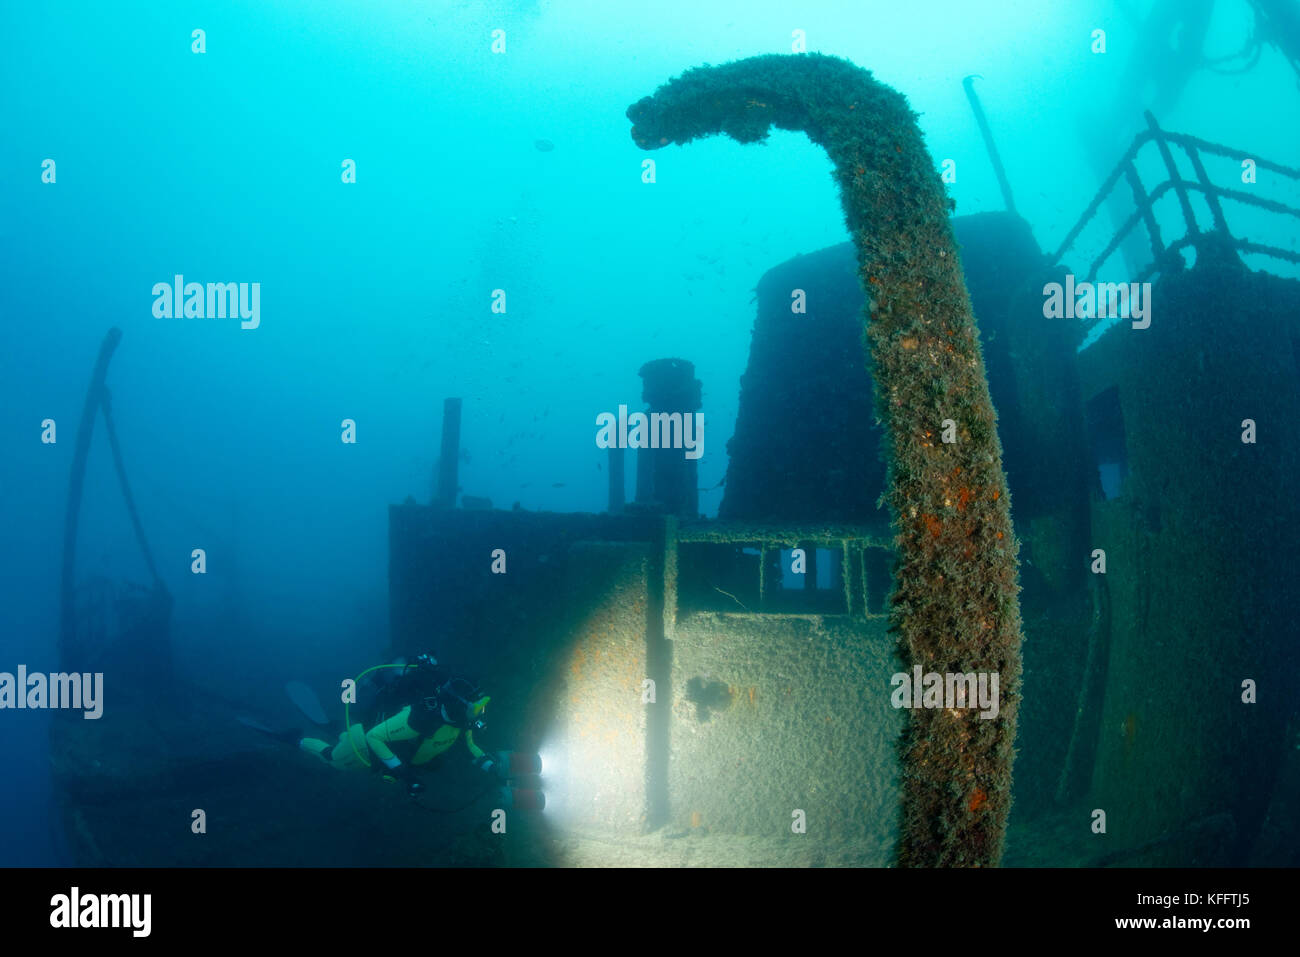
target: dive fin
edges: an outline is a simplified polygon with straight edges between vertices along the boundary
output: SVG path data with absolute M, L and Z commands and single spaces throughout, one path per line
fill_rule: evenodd
M 236 716 L 236 720 L 247 727 L 265 734 L 272 735 L 275 733 L 272 729 L 261 723 L 253 719 L 243 716 Z
M 237 721 L 247 727 L 276 740 L 296 746 L 302 737 L 300 729 L 289 729 L 277 731 L 253 719 L 242 716 L 236 716 Z
M 285 687 L 286 692 L 293 703 L 306 719 L 320 726 L 327 726 L 329 722 L 318 698 L 311 688 L 302 682 L 294 680 L 287 683 Z

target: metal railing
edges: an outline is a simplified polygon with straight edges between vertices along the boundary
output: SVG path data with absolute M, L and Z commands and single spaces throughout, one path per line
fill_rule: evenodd
M 1300 252 L 1234 237 L 1228 227 L 1221 200 L 1232 200 L 1277 214 L 1300 218 L 1300 209 L 1241 190 L 1219 187 L 1210 180 L 1200 156 L 1204 153 L 1236 160 L 1253 159 L 1256 168 L 1280 175 L 1300 184 L 1300 170 L 1258 158 L 1256 154 L 1237 150 L 1188 135 L 1163 131 L 1150 112 L 1144 113 L 1148 129 L 1138 134 L 1053 256 L 1052 263 L 1060 263 L 1122 177 L 1132 190 L 1135 208 L 1089 267 L 1084 282 L 1094 281 L 1100 268 L 1116 251 L 1140 221 L 1145 226 L 1150 242 L 1152 260 L 1135 279 L 1140 282 L 1159 272 L 1185 268 L 1180 251 L 1192 245 L 1198 254 L 1223 254 L 1232 251 L 1266 255 L 1300 265 Z M 1171 191 L 1177 196 L 1185 224 L 1185 235 L 1166 245 L 1153 212 L 1154 203 Z M 1135 159 L 1146 144 L 1154 143 L 1169 177 L 1148 192 L 1138 172 Z M 1203 231 L 1198 223 L 1189 198 L 1193 192 L 1205 197 L 1213 222 L 1213 230 Z M 1182 148 L 1197 179 L 1184 179 L 1175 164 L 1171 146 Z

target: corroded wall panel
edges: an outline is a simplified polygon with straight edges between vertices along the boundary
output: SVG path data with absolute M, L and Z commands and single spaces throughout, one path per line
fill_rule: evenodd
M 884 621 L 841 617 L 695 614 L 679 621 L 673 649 L 673 730 L 669 779 L 674 833 L 699 831 L 770 838 L 769 865 L 813 862 L 889 866 L 894 858 L 900 800 L 898 740 L 904 726 L 904 713 L 890 707 L 890 676 L 901 669 Z M 791 831 L 796 809 L 806 814 L 806 834 Z

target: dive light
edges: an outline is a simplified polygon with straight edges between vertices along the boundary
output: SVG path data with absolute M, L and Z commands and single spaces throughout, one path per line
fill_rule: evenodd
M 497 758 L 502 770 L 503 776 L 508 778 L 533 777 L 540 775 L 542 771 L 542 761 L 540 755 L 535 753 L 517 752 L 498 752 Z

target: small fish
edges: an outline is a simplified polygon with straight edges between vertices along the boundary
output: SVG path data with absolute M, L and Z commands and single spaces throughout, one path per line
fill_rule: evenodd
M 555 148 L 554 143 L 546 139 L 537 139 L 534 143 L 535 148 L 539 151 L 544 152 L 551 152 Z
M 561 488 L 566 487 L 566 483 L 558 482 L 560 483 L 553 483 L 552 486 L 554 488 Z

